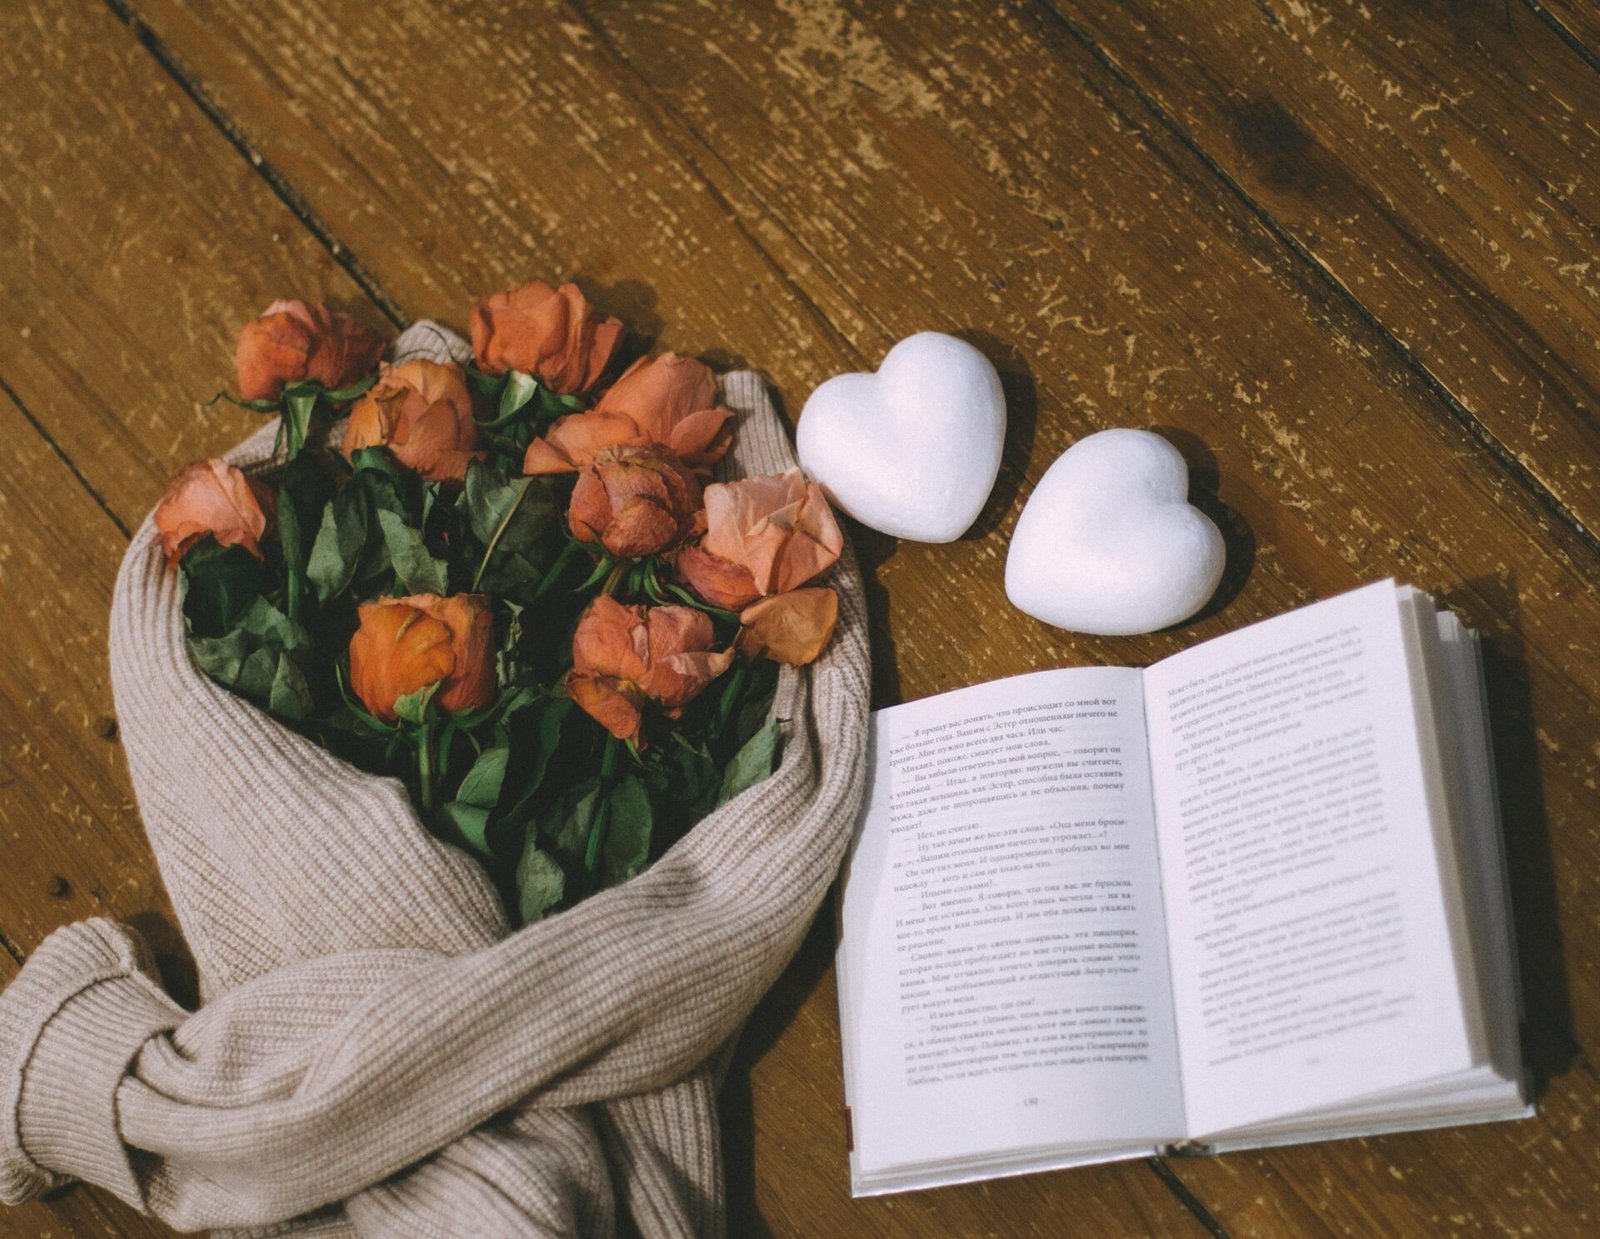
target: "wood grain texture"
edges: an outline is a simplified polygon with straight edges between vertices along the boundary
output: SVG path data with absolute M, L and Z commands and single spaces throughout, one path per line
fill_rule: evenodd
M 7 103 L 0 115 L 0 161 L 18 173 L 0 178 L 0 210 L 9 222 L 0 237 L 0 376 L 125 528 L 135 527 L 182 463 L 222 451 L 259 423 L 257 417 L 210 397 L 232 382 L 233 345 L 240 325 L 286 291 L 383 321 L 347 276 L 109 11 L 0 5 L 0 36 L 8 50 Z
M 1107 6 L 1055 0 L 1063 16 L 1217 164 L 1218 172 L 1270 218 L 1342 294 L 1369 310 L 1407 362 L 1438 384 L 1452 410 L 1486 435 L 1576 520 L 1600 530 L 1600 476 L 1591 465 L 1600 452 L 1600 189 L 1588 171 L 1600 157 L 1600 75 L 1524 6 L 1496 2 L 1390 6 L 1269 0 L 1217 11 L 1171 0 Z
M 1600 69 L 1600 12 L 1586 0 L 1525 0 L 1527 7 L 1575 45 L 1575 50 L 1594 66 Z
M 378 306 L 461 321 L 471 296 L 527 277 L 576 275 L 597 300 L 663 345 L 765 367 L 794 415 L 817 380 L 874 362 L 898 336 L 930 326 L 968 335 L 1001 365 L 1013 418 L 1000 490 L 972 536 L 934 549 L 858 532 L 871 581 L 879 703 L 1052 664 L 1141 663 L 1308 599 L 1391 573 L 1433 590 L 1494 638 L 1491 678 L 1535 1065 L 1550 1081 L 1538 1121 L 1170 1164 L 1196 1213 L 1139 1163 L 857 1203 L 845 1197 L 835 1004 L 825 923 L 751 1023 L 725 1106 L 735 1234 L 1200 1234 L 1203 1210 L 1228 1234 L 1582 1233 L 1600 1206 L 1592 1137 L 1600 1116 L 1600 930 L 1591 914 L 1600 870 L 1597 543 L 1586 526 L 1595 449 L 1578 395 L 1594 373 L 1594 344 L 1562 316 L 1594 315 L 1501 217 L 1531 210 L 1535 165 L 1588 152 L 1594 131 L 1508 92 L 1508 82 L 1584 90 L 1575 52 L 1529 10 L 1516 9 L 1516 46 L 1495 43 L 1493 13 L 1375 13 L 1368 37 L 1247 47 L 1277 68 L 1269 94 L 1308 132 L 1349 203 L 1386 206 L 1329 227 L 1314 195 L 1247 184 L 1251 161 L 1199 121 L 1227 112 L 1228 80 L 1171 100 L 1136 74 L 1123 27 L 1070 25 L 1042 4 L 986 8 L 788 2 L 393 6 L 382 23 L 354 0 L 317 8 L 190 0 L 116 0 L 129 25 L 0 9 L 0 30 L 40 72 L 6 81 L 0 152 L 35 174 L 1 180 L 0 371 L 38 427 L 46 500 L 6 499 L 35 534 L 101 496 L 103 527 L 136 521 L 174 465 L 236 438 L 247 419 L 196 420 L 195 403 L 221 382 L 236 322 L 283 291 L 343 301 L 375 320 Z M 1202 500 L 1228 529 L 1233 568 L 1218 602 L 1193 624 L 1148 639 L 1094 639 L 1055 633 L 1009 610 L 999 586 L 1006 536 L 1029 486 L 1074 436 L 1113 423 L 1163 427 L 1192 459 Z M 1362 148 L 1352 134 L 1363 103 L 1328 97 L 1330 68 L 1354 83 L 1385 73 L 1406 92 L 1437 82 L 1504 105 L 1500 135 L 1468 107 L 1442 107 Z M 84 557 L 55 556 L 67 609 L 103 616 L 110 534 Z M 1493 194 L 1470 184 L 1417 201 L 1437 140 L 1466 145 Z M 1585 179 L 1550 216 L 1551 253 L 1576 254 L 1595 217 Z M 107 759 L 72 729 L 43 723 L 5 744 L 50 745 L 51 771 Z M 4 846 L 52 856 L 33 815 L 55 803 L 47 773 L 25 770 L 30 815 Z M 28 646 L 0 668 L 0 690 L 22 702 L 46 655 Z M 1380 36 L 1426 22 L 1467 32 L 1457 45 L 1418 37 L 1407 60 Z M 1310 6 L 1204 7 L 1231 22 L 1299 22 Z M 24 893 L 30 910 L 0 928 L 27 947 L 51 921 L 50 906 Z M 0 574 L 6 629 L 44 606 Z M 1452 280 L 1484 291 L 1455 305 L 1456 336 L 1434 323 Z M 1459 243 L 1467 226 L 1486 228 L 1510 262 Z M 111 783 L 83 794 L 84 812 L 115 818 Z M 104 685 L 68 677 L 87 719 Z M 117 858 L 85 835 L 86 874 Z

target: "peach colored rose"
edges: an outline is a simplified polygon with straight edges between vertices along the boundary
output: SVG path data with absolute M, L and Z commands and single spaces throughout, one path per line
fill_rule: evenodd
M 384 365 L 377 383 L 354 404 L 341 447 L 348 458 L 361 447 L 387 446 L 402 465 L 430 480 L 463 480 L 470 460 L 481 457 L 478 430 L 472 416 L 471 396 L 459 367 L 418 359 L 395 366 Z
M 543 438 L 533 440 L 525 455 L 524 472 L 531 474 L 569 472 L 581 468 L 606 448 L 657 445 L 667 448 L 693 469 L 704 472 L 731 446 L 730 410 L 717 406 L 716 379 L 710 368 L 697 360 L 669 353 L 650 360 L 639 359 L 605 392 L 593 410 L 560 418 Z
M 694 608 L 626 606 L 603 594 L 590 604 L 578 622 L 573 645 L 574 666 L 565 683 L 570 696 L 616 738 L 639 742 L 645 703 L 654 700 L 669 717 L 677 718 L 686 704 L 731 665 L 733 650 L 713 651 L 715 636 L 709 617 Z
M 798 589 L 762 598 L 743 610 L 740 616 L 741 628 L 736 638 L 736 649 L 747 658 L 765 657 L 783 664 L 800 667 L 813 661 L 828 643 L 837 621 L 838 597 L 832 588 L 814 587 Z
M 703 498 L 698 479 L 670 454 L 657 448 L 602 451 L 579 475 L 569 505 L 568 523 L 573 536 L 586 543 L 599 543 L 612 555 L 631 558 L 657 553 L 679 542 L 695 529 Z
M 387 344 L 382 335 L 352 317 L 298 300 L 279 300 L 241 330 L 236 347 L 236 372 L 242 400 L 277 399 L 285 382 L 312 381 L 337 390 L 365 376 L 377 362 Z
M 221 546 L 240 545 L 260 560 L 263 556 L 260 545 L 276 503 L 270 491 L 225 461 L 214 459 L 193 463 L 177 474 L 155 511 L 153 519 L 169 566 L 175 566 L 192 545 L 210 533 Z
M 536 279 L 516 289 L 499 292 L 475 302 L 468 316 L 472 345 L 479 369 L 498 376 L 514 369 L 531 374 L 550 390 L 569 394 L 585 392 L 599 380 L 623 337 L 623 324 L 615 318 L 602 317 L 570 282 L 555 289 Z
M 440 687 L 433 700 L 441 709 L 454 713 L 482 708 L 494 700 L 496 686 L 492 642 L 493 619 L 486 594 L 460 594 L 447 597 L 428 595 L 380 599 L 359 606 L 359 626 L 349 645 L 351 687 L 368 711 L 389 724 L 397 721 L 395 705 L 399 698 L 437 683 Z
M 697 546 L 685 549 L 677 558 L 678 572 L 696 593 L 712 605 L 737 610 L 759 597 L 787 592 L 805 584 L 832 566 L 842 552 L 843 534 L 820 487 L 807 483 L 798 468 L 785 473 L 708 486 L 705 492 L 707 533 Z

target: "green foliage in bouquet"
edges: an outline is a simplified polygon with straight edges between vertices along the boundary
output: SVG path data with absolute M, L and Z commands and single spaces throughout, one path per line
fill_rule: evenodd
M 571 284 L 555 289 L 536 281 L 472 306 L 473 362 L 379 364 L 383 340 L 342 314 L 281 301 L 242 331 L 236 359 L 242 405 L 279 416 L 278 465 L 258 478 L 216 459 L 189 466 L 175 480 L 154 516 L 165 554 L 183 576 L 185 620 L 194 661 L 208 677 L 369 772 L 403 778 L 427 827 L 485 864 L 514 921 L 529 922 L 637 874 L 707 813 L 769 775 L 781 756 L 781 720 L 769 719 L 778 663 L 810 662 L 830 638 L 838 599 L 811 582 L 836 561 L 843 539 L 823 497 L 797 473 L 707 486 L 708 468 L 732 443 L 713 374 L 700 362 L 670 355 L 640 360 L 611 380 L 623 326 L 598 314 Z

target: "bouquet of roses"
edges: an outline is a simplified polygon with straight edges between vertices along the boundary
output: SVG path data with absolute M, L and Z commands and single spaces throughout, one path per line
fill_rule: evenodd
M 825 648 L 839 612 L 834 590 L 810 584 L 840 557 L 843 535 L 821 491 L 798 473 L 712 482 L 735 431 L 704 363 L 670 354 L 636 360 L 614 378 L 625 327 L 591 307 L 575 286 L 535 282 L 479 300 L 470 310 L 471 358 L 379 362 L 387 341 L 350 317 L 296 301 L 278 302 L 242 329 L 237 349 L 238 404 L 281 417 L 271 469 L 251 476 L 219 459 L 192 464 L 176 478 L 153 517 L 168 561 L 182 574 L 189 649 L 205 674 L 365 770 L 404 778 L 424 822 L 484 863 L 514 918 L 526 923 L 634 875 L 714 807 L 769 775 L 778 759 L 779 720 L 769 719 L 777 663 L 805 665 Z

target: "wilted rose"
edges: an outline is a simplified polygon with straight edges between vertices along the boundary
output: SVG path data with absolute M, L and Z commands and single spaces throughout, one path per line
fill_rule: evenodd
M 798 589 L 761 598 L 743 610 L 740 616 L 741 628 L 736 638 L 736 649 L 747 658 L 765 657 L 783 664 L 800 667 L 813 661 L 827 644 L 837 623 L 838 595 L 832 588 L 813 587 Z
M 667 448 L 694 470 L 705 470 L 726 452 L 731 443 L 730 410 L 718 406 L 714 372 L 698 360 L 669 353 L 653 359 L 636 361 L 603 395 L 593 410 L 559 419 L 545 437 L 532 441 L 525 455 L 524 472 L 531 474 L 569 472 L 580 468 L 606 448 L 657 445 Z
M 486 594 L 461 594 L 449 596 L 418 595 L 402 598 L 384 598 L 359 606 L 359 626 L 349 645 L 351 688 L 369 712 L 389 724 L 397 721 L 396 700 L 437 683 L 440 687 L 433 700 L 444 711 L 457 712 L 481 709 L 494 699 L 496 688 L 492 643 L 493 620 Z
M 242 400 L 277 399 L 285 383 L 311 380 L 334 390 L 360 379 L 373 368 L 385 348 L 385 340 L 378 332 L 348 315 L 296 300 L 279 300 L 241 330 L 236 347 L 236 372 Z
M 536 279 L 516 289 L 499 292 L 475 302 L 469 315 L 472 346 L 479 369 L 494 375 L 516 370 L 531 374 L 552 391 L 571 394 L 585 392 L 601 378 L 624 334 L 623 324 L 615 318 L 603 317 L 570 282 L 555 289 Z
M 678 572 L 698 595 L 713 606 L 740 609 L 757 598 L 791 591 L 820 575 L 836 562 L 843 548 L 843 534 L 820 487 L 807 483 L 798 468 L 785 473 L 711 485 L 705 489 L 707 532 L 698 545 L 687 548 L 677 557 Z
M 702 490 L 696 477 L 669 453 L 656 448 L 603 451 L 579 475 L 569 504 L 568 523 L 573 536 L 584 542 L 601 544 L 612 555 L 631 558 L 657 553 L 681 541 L 695 529 L 702 502 Z
M 649 607 L 624 605 L 603 594 L 591 603 L 580 619 L 573 639 L 574 666 L 565 683 L 572 698 L 616 738 L 639 741 L 645 702 L 655 701 L 669 717 L 678 717 L 684 706 L 731 664 L 733 650 L 714 651 L 715 635 L 709 616 L 695 609 L 677 606 Z
M 429 480 L 463 480 L 470 460 L 481 457 L 478 430 L 472 416 L 471 396 L 459 367 L 420 359 L 384 367 L 376 384 L 353 406 L 341 448 L 348 457 L 361 447 L 388 446 L 400 463 Z
M 222 459 L 194 462 L 176 476 L 156 508 L 153 519 L 168 565 L 176 565 L 187 550 L 209 533 L 222 546 L 240 545 L 259 559 L 263 558 L 260 543 L 276 505 L 271 492 Z

